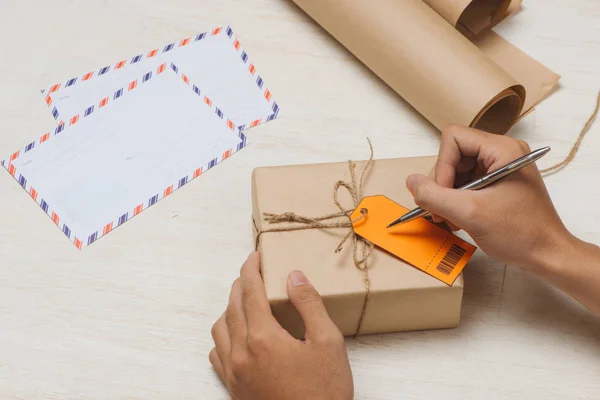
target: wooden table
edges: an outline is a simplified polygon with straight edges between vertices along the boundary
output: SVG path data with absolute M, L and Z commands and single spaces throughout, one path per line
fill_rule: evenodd
M 222 399 L 227 397 L 207 359 L 212 343 L 209 328 L 225 308 L 231 283 L 252 246 L 250 219 L 250 175 L 256 166 L 337 161 L 367 157 L 366 134 L 372 139 L 378 158 L 435 154 L 438 146 L 439 134 L 409 106 L 287 0 L 113 0 L 79 1 L 3 0 L 0 9 L 0 154 L 6 155 L 54 126 L 38 89 L 136 52 L 223 24 L 233 27 L 282 107 L 281 119 L 251 131 L 251 146 L 85 250 L 79 251 L 61 234 L 7 173 L 0 173 L 0 399 Z M 600 322 L 581 306 L 525 272 L 496 263 L 480 251 L 465 274 L 466 286 L 461 327 L 451 330 L 376 335 L 347 341 L 359 399 L 588 399 L 600 397 Z M 542 167 L 562 159 L 591 111 L 600 82 L 600 5 L 597 0 L 527 0 L 522 11 L 499 27 L 498 32 L 563 76 L 560 89 L 513 129 L 509 135 L 529 141 L 533 147 L 550 144 L 554 151 L 542 161 Z M 598 200 L 600 125 L 594 126 L 576 159 L 568 168 L 546 180 L 557 207 L 567 226 L 584 239 L 600 243 Z

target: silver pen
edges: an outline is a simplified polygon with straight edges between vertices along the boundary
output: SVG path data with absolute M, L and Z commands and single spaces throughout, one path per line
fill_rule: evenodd
M 477 190 L 487 186 L 500 179 L 538 160 L 550 151 L 550 147 L 547 146 L 536 150 L 524 156 L 519 158 L 512 162 L 474 181 L 459 187 L 458 190 Z M 424 210 L 419 207 L 412 210 L 402 216 L 387 226 L 387 228 L 411 221 L 415 219 L 429 214 L 429 211 Z

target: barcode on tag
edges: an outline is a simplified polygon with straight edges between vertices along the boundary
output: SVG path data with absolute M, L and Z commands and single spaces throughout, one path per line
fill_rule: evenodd
M 353 229 L 356 234 L 369 241 L 379 248 L 384 250 L 449 286 L 453 285 L 476 250 L 474 246 L 440 227 L 422 218 L 417 219 L 408 224 L 401 224 L 391 229 L 386 228 L 390 221 L 399 215 L 403 215 L 410 210 L 381 195 L 364 197 L 351 216 L 353 223 Z M 362 214 L 361 208 L 369 209 L 368 218 L 360 218 Z
M 450 275 L 456 266 L 465 254 L 466 250 L 459 246 L 455 244 L 453 244 L 448 251 L 436 268 L 437 270 L 446 275 Z

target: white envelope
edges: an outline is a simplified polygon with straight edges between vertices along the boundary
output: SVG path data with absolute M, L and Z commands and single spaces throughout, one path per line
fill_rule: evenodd
M 59 83 L 53 84 L 42 91 L 54 117 L 58 121 L 71 117 L 106 94 L 121 88 L 147 71 L 153 70 L 163 63 L 173 63 L 186 72 L 191 80 L 214 100 L 237 126 L 246 129 L 274 119 L 279 112 L 279 108 L 266 85 L 230 27 L 222 27 L 212 31 L 184 38 L 176 42 L 143 52 Z
M 114 88 L 108 96 L 100 93 L 100 86 L 94 93 L 95 99 L 86 91 L 61 91 L 80 96 L 77 101 L 65 102 L 67 108 L 83 102 L 91 105 L 75 113 L 56 128 L 13 154 L 1 163 L 50 217 L 68 238 L 80 249 L 90 244 L 244 147 L 247 143 L 242 127 L 237 127 L 221 106 L 175 64 L 160 64 L 146 63 L 145 67 L 152 67 L 121 87 L 115 87 L 117 80 L 104 81 L 104 85 Z M 238 116 L 243 114 L 235 101 L 230 101 L 230 110 L 238 110 Z M 55 97 L 61 93 L 55 90 Z

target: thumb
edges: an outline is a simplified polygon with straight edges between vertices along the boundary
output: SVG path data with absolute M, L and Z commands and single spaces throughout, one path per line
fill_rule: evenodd
M 431 178 L 425 176 L 420 174 L 415 174 L 408 177 L 406 184 L 408 189 L 413 195 L 416 204 L 423 209 L 440 216 L 445 219 L 459 226 L 463 226 L 468 223 L 472 201 L 470 193 L 461 191 L 456 189 L 446 188 L 440 185 Z
M 337 328 L 329 316 L 320 295 L 302 272 L 298 271 L 294 271 L 289 274 L 287 286 L 288 295 L 292 304 L 298 311 L 304 323 L 306 331 L 305 336 L 306 339 L 317 338 L 324 336 L 333 329 L 337 331 Z

